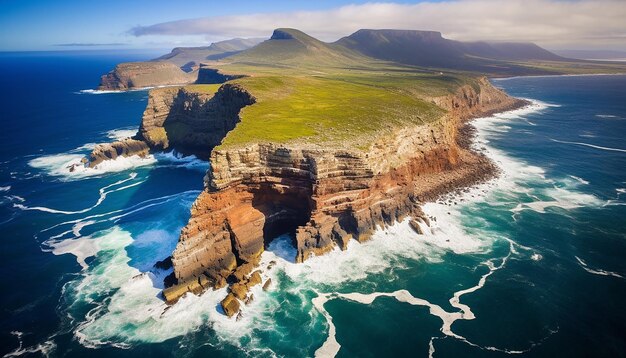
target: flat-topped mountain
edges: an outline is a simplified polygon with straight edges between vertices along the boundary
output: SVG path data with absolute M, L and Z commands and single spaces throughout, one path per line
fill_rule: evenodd
M 176 47 L 169 53 L 154 60 L 157 61 L 165 61 L 174 63 L 184 70 L 191 69 L 203 62 L 219 59 L 233 55 L 245 50 L 253 47 L 265 40 L 264 38 L 253 38 L 249 39 L 237 38 L 212 43 L 210 46 L 200 47 Z
M 121 64 L 108 74 L 103 76 L 99 89 L 106 90 L 125 90 L 133 88 L 193 83 L 216 83 L 216 78 L 225 80 L 263 71 L 273 71 L 278 68 L 323 74 L 333 69 L 353 70 L 371 68 L 416 66 L 426 70 L 444 71 L 449 70 L 472 72 L 491 76 L 542 75 L 576 73 L 612 72 L 619 65 L 563 58 L 532 43 L 508 43 L 464 42 L 445 39 L 440 32 L 408 30 L 380 30 L 362 29 L 333 43 L 326 43 L 296 29 L 280 28 L 275 30 L 269 40 L 255 39 L 235 39 L 217 42 L 205 47 L 180 47 L 173 49 L 170 53 L 150 61 Z M 207 62 L 213 71 L 204 66 L 204 73 L 198 70 Z
M 265 39 L 246 39 L 237 38 L 213 43 L 209 46 L 201 47 L 176 47 L 170 53 L 149 61 L 126 63 L 119 64 L 111 71 L 102 77 L 98 90 L 126 90 L 138 88 L 187 84 L 195 82 L 198 78 L 198 70 L 201 63 L 215 60 L 239 53 L 256 45 Z
M 404 30 L 378 30 L 362 29 L 334 43 L 374 58 L 411 65 L 438 68 L 444 68 L 470 70 L 480 70 L 493 73 L 494 66 L 505 66 L 500 61 L 530 61 L 534 60 L 547 61 L 566 61 L 567 59 L 554 54 L 532 43 L 498 43 L 476 42 L 463 42 L 445 39 L 440 32 L 430 31 Z M 509 64 L 509 71 L 520 70 Z

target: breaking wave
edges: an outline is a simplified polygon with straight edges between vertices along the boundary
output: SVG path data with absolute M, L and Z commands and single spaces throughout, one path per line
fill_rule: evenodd
M 77 154 L 58 154 L 42 156 L 31 160 L 27 163 L 32 167 L 42 170 L 48 175 L 58 177 L 65 181 L 83 179 L 87 177 L 100 176 L 104 174 L 124 171 L 139 167 L 152 165 L 156 163 L 154 156 L 150 155 L 143 158 L 138 156 L 124 157 L 119 157 L 113 160 L 108 160 L 104 161 L 92 168 L 86 167 L 82 161 L 85 155 Z M 69 170 L 73 167 L 73 171 Z
M 470 339 L 454 332 L 453 323 L 459 320 L 471 320 L 476 316 L 470 306 L 461 302 L 464 296 L 478 293 L 493 274 L 506 274 L 506 265 L 509 259 L 540 261 L 542 254 L 511 241 L 494 230 L 479 216 L 467 214 L 486 205 L 498 206 L 515 217 L 525 210 L 544 212 L 552 206 L 571 211 L 579 207 L 602 205 L 596 197 L 578 191 L 579 186 L 587 184 L 581 178 L 571 177 L 550 180 L 543 169 L 512 158 L 489 145 L 490 136 L 503 131 L 513 120 L 523 122 L 522 116 L 548 108 L 547 104 L 535 101 L 531 106 L 475 121 L 478 132 L 476 147 L 487 147 L 486 154 L 502 167 L 502 176 L 458 195 L 450 195 L 423 207 L 431 223 L 420 223 L 425 234 L 419 235 L 408 225 L 408 220 L 377 230 L 370 241 L 361 243 L 351 240 L 346 251 L 337 249 L 299 264 L 294 263 L 295 251 L 289 236 L 280 236 L 271 242 L 261 258 L 262 280 L 272 279 L 272 290 L 265 292 L 259 285 L 252 288 L 253 302 L 242 307 L 242 317 L 238 322 L 219 313 L 219 302 L 226 294 L 226 289 L 205 292 L 199 295 L 188 293 L 172 306 L 167 306 L 160 296 L 164 278 L 172 271 L 155 269 L 153 264 L 169 255 L 175 246 L 180 229 L 186 223 L 189 205 L 198 192 L 153 199 L 129 208 L 67 221 L 45 230 L 45 234 L 50 236 L 43 246 L 56 254 L 73 254 L 83 269 L 79 278 L 67 284 L 64 290 L 68 304 L 64 309 L 72 319 L 76 339 L 87 348 L 107 345 L 124 348 L 147 342 L 162 342 L 175 337 L 193 340 L 193 333 L 209 330 L 213 334 L 202 343 L 216 345 L 226 342 L 251 355 L 282 355 L 284 350 L 298 355 L 334 356 L 342 348 L 335 335 L 343 327 L 334 327 L 332 315 L 323 307 L 328 301 L 337 299 L 369 304 L 379 297 L 394 297 L 398 302 L 428 307 L 430 314 L 441 319 L 441 336 L 434 331 L 427 350 L 433 355 L 437 341 L 446 337 L 483 349 L 511 354 L 526 352 L 539 343 L 529 341 L 524 350 L 474 344 Z M 451 310 L 424 298 L 417 297 L 405 288 L 380 291 L 377 282 L 397 282 L 398 273 L 416 263 L 441 264 L 449 254 L 476 257 L 480 260 L 468 270 L 488 270 L 477 277 L 477 282 L 455 291 L 448 300 Z M 208 164 L 193 157 L 181 157 L 175 153 L 154 155 L 159 165 L 207 169 Z M 300 329 L 297 336 L 307 335 L 306 345 L 295 348 L 289 343 L 289 334 L 280 318 L 288 321 L 297 317 Z M 155 213 L 149 221 L 133 224 L 124 219 L 139 211 Z M 113 223 L 111 228 L 82 236 L 84 229 L 102 222 Z M 170 203 L 166 214 L 162 209 L 164 203 Z M 271 349 L 266 337 L 274 337 Z M 503 247 L 508 248 L 504 256 L 500 254 Z M 181 204 L 173 210 L 171 202 Z M 354 292 L 345 292 L 346 287 L 352 288 Z
M 575 142 L 558 140 L 554 139 L 549 139 L 551 140 L 558 143 L 569 144 L 581 146 L 584 146 L 592 148 L 597 149 L 608 151 L 622 152 L 626 153 L 626 149 L 614 148 L 595 145 L 581 142 Z

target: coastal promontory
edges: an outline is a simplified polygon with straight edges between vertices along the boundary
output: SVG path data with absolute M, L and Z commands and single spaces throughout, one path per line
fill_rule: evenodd
M 479 46 L 451 45 L 437 33 L 364 30 L 330 45 L 294 29 L 277 29 L 270 39 L 242 52 L 227 56 L 205 67 L 211 73 L 220 74 L 222 83 L 178 86 L 151 90 L 139 130 L 132 139 L 97 146 L 85 162 L 89 167 L 121 155 L 146 156 L 153 152 L 175 150 L 184 154 L 193 154 L 211 163 L 204 180 L 204 189 L 191 207 L 191 217 L 181 232 L 176 248 L 171 256 L 172 273 L 166 280 L 162 298 L 172 304 L 185 294 L 228 286 L 228 293 L 222 302 L 222 309 L 228 316 L 237 315 L 243 305 L 253 299 L 249 290 L 258 284 L 269 290 L 271 283 L 264 280 L 258 263 L 261 255 L 272 239 L 282 234 L 289 234 L 297 255 L 291 259 L 301 262 L 334 249 L 346 249 L 349 240 L 366 241 L 379 228 L 407 219 L 415 223 L 429 224 L 421 209 L 422 204 L 441 195 L 495 176 L 495 166 L 486 157 L 470 149 L 471 133 L 466 126 L 469 119 L 523 106 L 526 102 L 511 97 L 493 86 L 479 69 L 493 67 L 496 74 L 508 73 L 557 71 L 558 65 L 540 67 L 508 58 L 476 59 L 468 69 L 458 69 L 455 62 L 448 67 L 434 68 L 403 60 L 412 53 L 395 44 L 403 41 L 413 46 L 434 41 L 439 52 L 478 51 Z M 529 45 L 513 47 L 536 61 L 563 61 Z M 363 39 L 378 39 L 382 36 L 389 41 L 378 41 L 384 50 L 394 46 L 400 55 L 395 60 L 376 48 L 376 41 L 363 48 Z M 493 47 L 490 52 L 502 53 L 502 47 Z M 440 56 L 433 51 L 425 61 Z

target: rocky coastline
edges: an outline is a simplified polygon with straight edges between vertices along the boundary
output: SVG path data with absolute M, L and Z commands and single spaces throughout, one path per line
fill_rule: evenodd
M 181 233 L 177 246 L 171 257 L 172 274 L 167 278 L 163 296 L 168 303 L 173 303 L 188 292 L 195 293 L 228 286 L 228 294 L 222 302 L 222 310 L 229 316 L 237 315 L 241 305 L 254 299 L 248 289 L 261 283 L 266 290 L 270 282 L 262 282 L 258 265 L 261 254 L 272 238 L 284 233 L 291 233 L 297 252 L 295 262 L 302 262 L 315 255 L 321 255 L 335 248 L 346 249 L 349 240 L 367 241 L 378 228 L 409 218 L 417 231 L 419 221 L 429 223 L 420 207 L 422 203 L 491 178 L 497 173 L 496 167 L 488 158 L 470 149 L 471 135 L 466 123 L 471 119 L 524 106 L 525 102 L 510 97 L 483 78 L 478 81 L 478 86 L 463 85 L 454 94 L 430 99 L 434 103 L 448 111 L 440 120 L 427 124 L 402 128 L 379 138 L 366 150 L 340 147 L 327 148 L 305 143 L 292 144 L 258 143 L 235 148 L 213 149 L 237 123 L 239 110 L 256 100 L 244 88 L 229 84 L 222 85 L 215 96 L 192 93 L 182 88 L 152 89 L 139 133 L 134 138 L 97 147 L 88 160 L 89 164 L 121 155 L 143 155 L 151 151 L 172 149 L 206 158 L 212 165 L 205 178 L 205 188 L 191 208 L 191 218 Z
M 163 62 L 147 61 L 145 62 L 136 62 L 120 63 L 110 72 L 102 76 L 97 90 L 112 91 L 122 91 L 149 87 L 179 85 L 183 84 L 192 83 L 197 79 L 197 71 L 189 73 L 185 72 L 175 64 L 168 62 Z

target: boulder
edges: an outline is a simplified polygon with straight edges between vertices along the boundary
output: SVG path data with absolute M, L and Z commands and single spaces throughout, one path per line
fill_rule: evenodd
M 240 304 L 236 297 L 231 293 L 230 292 L 221 302 L 221 306 L 225 314 L 229 317 L 231 317 L 238 313 L 240 309 Z

